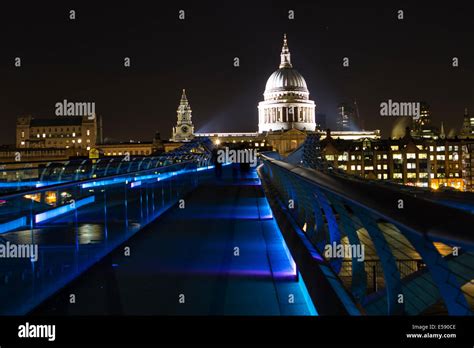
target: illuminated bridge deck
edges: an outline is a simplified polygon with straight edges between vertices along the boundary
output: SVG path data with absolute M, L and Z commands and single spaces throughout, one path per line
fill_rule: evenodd
M 135 235 L 127 242 L 35 310 L 34 314 L 62 314 L 85 315 L 108 314 L 145 315 L 314 315 L 316 312 L 271 212 L 256 173 L 252 172 L 248 175 L 218 180 L 201 185 L 184 199 L 184 209 L 177 205 Z M 75 294 L 76 304 L 69 304 L 69 294 Z M 124 246 L 130 247 L 130 256 L 124 256 Z

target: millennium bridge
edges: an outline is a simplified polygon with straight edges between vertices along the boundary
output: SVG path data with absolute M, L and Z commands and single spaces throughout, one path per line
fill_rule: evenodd
M 273 152 L 260 152 L 257 167 L 216 162 L 216 148 L 208 139 L 192 141 L 169 153 L 146 157 L 89 159 L 4 165 L 0 170 L 0 312 L 4 315 L 288 315 L 471 315 L 474 307 L 474 199 L 471 193 L 437 192 L 352 177 L 326 165 L 317 151 L 317 139 L 310 139 L 286 159 Z M 28 249 L 32 255 L 21 257 Z

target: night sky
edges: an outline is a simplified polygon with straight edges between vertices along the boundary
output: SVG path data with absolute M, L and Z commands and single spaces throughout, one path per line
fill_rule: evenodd
M 387 4 L 349 6 L 319 5 L 312 2 L 217 1 L 185 2 L 154 2 L 154 6 L 133 1 L 128 6 L 70 3 L 53 6 L 43 2 L 39 5 L 3 5 L 0 15 L 0 144 L 14 143 L 16 117 L 27 114 L 40 117 L 54 117 L 55 103 L 63 100 L 96 102 L 96 112 L 103 117 L 105 137 L 115 140 L 150 140 L 158 130 L 164 139 L 170 137 L 182 88 L 186 88 L 193 112 L 193 120 L 196 131 L 257 131 L 257 104 L 261 100 L 267 78 L 278 67 L 283 33 L 287 33 L 293 65 L 306 79 L 312 100 L 316 101 L 316 112 L 327 113 L 329 127 L 334 127 L 338 103 L 356 99 L 366 129 L 379 128 L 388 138 L 396 119 L 380 117 L 379 103 L 388 99 L 404 101 L 427 101 L 431 106 L 431 112 L 435 125 L 444 120 L 446 131 L 461 127 L 465 106 L 474 114 L 474 27 L 472 10 L 453 1 L 439 5 L 434 2 L 423 6 L 394 1 Z M 14 57 L 22 57 L 22 68 L 14 68 Z M 131 68 L 123 67 L 123 57 L 131 57 Z M 350 57 L 350 68 L 342 67 L 342 57 Z M 405 20 L 397 20 L 397 9 L 404 9 Z M 180 8 L 186 11 L 185 21 L 177 19 Z M 76 10 L 76 20 L 69 20 L 69 9 Z M 233 57 L 240 57 L 240 68 L 233 67 Z M 458 57 L 460 66 L 452 68 L 452 57 Z M 295 10 L 295 20 L 288 20 L 289 9 Z

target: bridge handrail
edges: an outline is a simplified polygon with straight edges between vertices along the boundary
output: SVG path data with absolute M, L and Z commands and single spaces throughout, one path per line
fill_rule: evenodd
M 352 180 L 338 176 L 334 176 L 312 169 L 290 164 L 261 155 L 263 161 L 277 166 L 299 177 L 305 181 L 330 191 L 357 205 L 367 209 L 396 226 L 402 226 L 407 229 L 435 240 L 443 241 L 449 244 L 458 243 L 465 245 L 474 245 L 474 235 L 467 231 L 468 226 L 474 226 L 474 215 L 465 211 L 446 206 L 429 200 L 422 199 L 404 192 L 398 191 L 394 188 L 360 181 Z M 398 208 L 399 199 L 403 200 L 403 209 Z
M 332 272 L 340 277 L 333 287 L 336 292 L 343 287 L 352 294 L 357 304 L 363 308 L 365 313 L 375 315 L 388 314 L 400 315 L 405 314 L 418 315 L 433 307 L 440 299 L 450 315 L 472 315 L 472 292 L 463 286 L 470 282 L 474 273 L 474 245 L 471 231 L 474 221 L 474 214 L 463 209 L 447 206 L 439 202 L 422 198 L 417 194 L 404 192 L 397 187 L 369 182 L 324 171 L 304 167 L 261 156 L 264 165 L 262 171 L 264 181 L 269 184 L 277 199 L 294 203 L 282 212 L 295 222 L 296 231 L 302 231 L 301 238 L 310 242 L 329 265 Z M 379 282 L 378 271 L 368 270 L 364 250 L 355 252 L 363 256 L 361 260 L 351 253 L 350 273 L 345 274 L 346 268 L 340 255 L 326 255 L 326 246 L 347 244 L 353 247 L 368 246 L 368 255 L 379 259 L 383 277 L 382 289 L 378 290 Z M 421 275 L 417 266 L 405 268 L 396 260 L 410 256 L 420 257 L 424 265 Z M 375 285 L 369 290 L 370 272 Z M 426 291 L 430 296 L 420 296 L 420 290 Z M 310 272 L 306 275 L 310 279 L 314 275 Z M 332 273 L 328 279 L 334 279 Z
M 50 185 L 33 189 L 34 190 L 29 189 L 17 191 L 13 193 L 0 194 L 0 199 L 11 199 L 23 196 L 26 194 L 32 194 L 41 193 L 47 191 L 57 190 L 67 188 L 72 186 L 76 186 L 79 184 L 83 184 L 106 180 L 113 178 L 124 178 L 132 176 L 146 174 L 154 172 L 172 169 L 176 167 L 182 167 L 186 165 L 197 165 L 194 161 L 190 160 L 191 161 L 186 161 L 172 164 L 150 169 L 146 169 L 122 174 L 115 174 L 94 178 L 90 178 L 74 181 L 69 181 L 65 183 L 62 183 Z

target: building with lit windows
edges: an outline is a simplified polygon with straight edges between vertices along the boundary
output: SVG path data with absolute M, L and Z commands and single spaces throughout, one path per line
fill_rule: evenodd
M 441 124 L 441 129 L 433 125 L 431 120 L 430 107 L 426 102 L 420 102 L 420 114 L 418 118 L 413 118 L 412 121 L 411 135 L 414 137 L 431 139 L 445 136 L 443 127 Z
M 463 123 L 460 134 L 460 137 L 466 138 L 473 137 L 474 139 L 474 116 L 469 116 L 469 114 L 467 108 L 465 108 Z
M 364 139 L 350 140 L 336 139 L 329 133 L 327 137 L 321 141 L 321 152 L 330 167 L 339 169 L 351 174 L 370 179 L 386 180 L 400 184 L 421 187 L 429 187 L 436 190 L 447 187 L 463 191 L 473 191 L 473 184 L 472 161 L 474 154 L 474 140 L 465 140 L 456 138 L 450 139 L 429 139 L 413 138 L 408 130 L 404 138 L 396 139 Z
M 341 103 L 338 107 L 338 111 L 336 119 L 336 129 L 339 131 L 352 131 L 356 130 L 360 128 L 360 120 L 359 120 L 357 104 L 356 102 L 352 103 Z
M 101 117 L 59 116 L 52 118 L 36 118 L 29 116 L 17 118 L 16 131 L 16 147 L 19 149 L 73 149 L 80 153 L 88 151 L 102 140 Z

